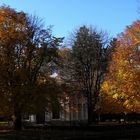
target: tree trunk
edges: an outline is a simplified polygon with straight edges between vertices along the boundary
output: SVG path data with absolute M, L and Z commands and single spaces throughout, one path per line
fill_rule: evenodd
M 91 93 L 88 93 L 87 106 L 88 104 L 88 124 L 90 125 L 93 121 L 93 113 L 92 102 Z
M 88 124 L 90 125 L 93 121 L 93 114 L 92 107 L 91 103 L 88 103 Z
M 88 105 L 88 123 L 89 125 L 93 123 L 94 123 L 94 124 L 98 122 L 97 115 L 97 114 L 94 110 L 94 106 L 92 104 L 92 103 Z
M 22 128 L 22 120 L 21 113 L 19 112 L 15 112 L 15 116 L 14 125 L 14 130 L 21 130 Z
M 95 107 L 95 102 L 93 103 L 92 97 L 92 93 L 89 93 L 88 100 L 87 98 L 88 103 L 87 101 L 88 107 L 88 123 L 89 125 L 93 123 L 96 123 L 97 121 L 97 113 L 94 111 Z

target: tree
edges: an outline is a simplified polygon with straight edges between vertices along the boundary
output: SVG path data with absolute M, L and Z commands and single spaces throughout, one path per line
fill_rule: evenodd
M 140 20 L 136 20 L 132 25 L 128 26 L 127 26 L 125 31 L 119 35 L 116 48 L 112 55 L 112 60 L 109 66 L 109 71 L 102 86 L 103 91 L 110 95 L 119 102 L 121 102 L 124 108 L 133 112 L 140 112 L 140 98 L 139 94 L 140 88 L 139 86 L 140 82 L 140 53 L 139 48 L 140 42 L 139 38 L 140 30 L 139 25 L 140 27 Z
M 15 129 L 21 129 L 21 117 L 25 110 L 29 110 L 33 105 L 33 101 L 35 101 L 39 95 L 38 87 L 41 87 L 39 78 L 43 73 L 43 67 L 49 63 L 49 62 L 54 60 L 56 56 L 57 48 L 60 42 L 62 42 L 62 38 L 57 38 L 52 36 L 50 28 L 46 29 L 42 25 L 40 20 L 36 17 L 30 16 L 23 12 L 18 12 L 13 9 L 9 7 L 2 6 L 0 9 L 0 74 L 1 72 L 0 79 L 0 93 L 1 99 L 5 99 L 1 106 L 3 107 L 7 106 L 7 109 L 11 110 L 11 112 L 15 117 L 14 125 L 15 123 Z
M 83 26 L 79 28 L 79 29 L 75 34 L 75 36 L 72 43 L 72 63 L 71 68 L 72 66 L 73 71 L 72 75 L 79 85 L 79 89 L 81 93 L 83 93 L 86 98 L 87 98 L 88 114 L 88 121 L 89 123 L 93 122 L 95 114 L 95 106 L 98 100 L 100 88 L 100 85 L 103 79 L 104 75 L 105 71 L 106 73 L 107 59 L 107 37 L 105 33 L 101 32 L 96 32 L 98 31 L 94 28 L 89 28 L 85 26 Z
M 97 104 L 97 112 L 100 114 L 111 114 L 109 115 L 113 114 L 117 114 L 120 113 L 129 112 L 129 110 L 128 110 L 124 107 L 122 102 L 118 102 L 116 99 L 112 98 L 112 96 L 106 93 L 100 92 L 100 98 L 98 103 Z
M 114 98 L 113 99 L 111 95 L 103 91 L 105 90 L 103 89 L 107 88 L 103 86 L 105 86 L 104 81 L 101 85 L 100 93 L 99 96 L 99 100 L 97 104 L 97 108 L 99 113 L 121 113 L 125 111 L 126 109 L 122 106 L 122 102 L 117 102 Z M 114 52 L 117 46 L 117 42 L 118 42 L 117 38 L 114 38 L 110 41 L 109 46 L 107 50 L 109 55 L 108 56 L 108 65 L 112 63 L 112 55 Z M 107 66 L 107 71 L 106 73 L 110 70 L 109 69 Z M 112 86 L 110 82 L 110 85 L 107 85 L 111 87 Z M 107 77 L 106 75 L 104 76 Z M 105 82 L 105 79 L 104 80 Z

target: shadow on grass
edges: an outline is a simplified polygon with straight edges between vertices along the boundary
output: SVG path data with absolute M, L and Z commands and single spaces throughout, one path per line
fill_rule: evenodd
M 50 135 L 47 131 L 43 130 L 23 130 L 21 131 L 14 131 L 4 132 L 0 132 L 0 140 L 51 140 Z
M 27 129 L 20 131 L 14 131 L 4 132 L 0 132 L 0 140 L 100 140 L 98 139 L 103 140 L 105 139 L 110 140 L 140 140 L 140 124 L 135 124 L 137 125 L 100 125 L 88 127 L 88 126 L 83 127 L 79 126 L 75 127 L 76 126 L 63 126 L 65 127 L 59 126 L 51 127 L 47 127 L 36 129 Z

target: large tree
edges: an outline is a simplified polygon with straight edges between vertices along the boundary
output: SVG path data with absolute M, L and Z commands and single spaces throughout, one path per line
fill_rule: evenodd
M 140 43 L 140 37 L 139 39 L 140 33 L 140 20 L 136 20 L 132 25 L 126 27 L 125 31 L 119 35 L 117 45 L 112 55 L 112 60 L 109 66 L 109 73 L 108 73 L 102 86 L 102 90 L 111 96 L 115 99 L 120 103 L 121 103 L 123 107 L 134 112 L 140 112 L 140 64 L 140 51 L 139 47 Z
M 33 100 L 36 100 L 36 97 L 39 97 L 39 91 L 37 87 L 41 87 L 39 78 L 41 78 L 44 67 L 43 65 L 47 65 L 50 61 L 53 61 L 56 56 L 57 47 L 62 40 L 58 38 L 52 36 L 50 28 L 45 29 L 38 18 L 34 16 L 30 16 L 23 12 L 18 12 L 11 8 L 3 6 L 4 7 L 0 7 L 0 96 L 2 101 L 0 104 L 2 108 L 6 108 L 9 113 L 13 114 L 15 119 L 14 123 L 15 125 L 15 129 L 21 129 L 21 117 L 23 112 L 28 109 L 29 110 L 33 105 Z
M 100 88 L 100 85 L 103 79 L 104 73 L 106 72 L 107 60 L 107 44 L 106 44 L 108 39 L 105 33 L 101 32 L 99 32 L 94 28 L 83 26 L 79 28 L 79 29 L 75 34 L 72 44 L 72 53 L 71 51 L 72 59 L 72 65 L 71 63 L 72 69 L 73 69 L 72 74 L 74 78 L 77 82 L 78 85 L 79 83 L 79 91 L 87 98 L 88 116 L 88 122 L 90 123 L 94 121 L 95 111 L 95 106 L 98 100 Z

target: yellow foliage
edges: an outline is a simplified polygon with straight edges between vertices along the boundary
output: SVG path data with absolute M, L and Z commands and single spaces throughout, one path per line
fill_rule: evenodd
M 140 20 L 137 21 L 132 24 L 132 25 L 127 27 L 124 33 L 120 34 L 118 38 L 119 42 L 118 43 L 119 45 L 117 46 L 115 51 L 112 55 L 112 64 L 111 62 L 109 68 L 109 72 L 107 75 L 105 80 L 102 85 L 102 92 L 104 92 L 108 94 L 108 95 L 112 95 L 112 99 L 116 99 L 119 103 L 121 101 L 123 106 L 132 111 L 135 111 L 140 112 L 140 50 L 139 52 L 138 47 L 140 44 L 140 27 Z

